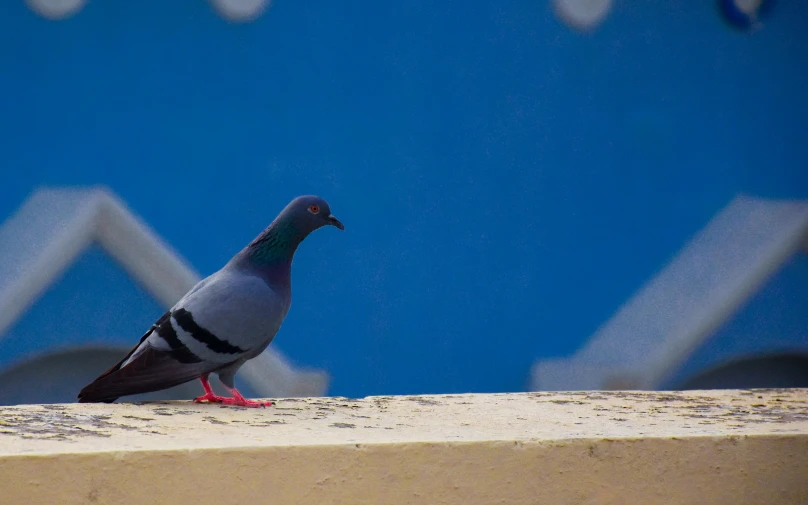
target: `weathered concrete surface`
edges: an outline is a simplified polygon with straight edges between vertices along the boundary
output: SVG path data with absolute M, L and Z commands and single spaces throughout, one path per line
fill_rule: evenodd
M 0 407 L 0 504 L 158 503 L 199 505 L 208 503 L 395 504 L 668 504 L 808 504 L 808 390 L 795 390 L 711 391 L 678 393 L 618 392 L 541 393 L 396 397 L 281 399 L 276 407 L 254 410 L 188 403 L 45 405 Z

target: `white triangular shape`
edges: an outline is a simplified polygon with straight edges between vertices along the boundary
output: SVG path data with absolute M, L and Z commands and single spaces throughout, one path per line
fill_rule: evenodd
M 735 198 L 700 231 L 673 260 L 631 298 L 571 358 L 540 360 L 532 367 L 532 390 L 631 389 L 655 389 L 752 296 L 785 262 L 801 251 L 808 251 L 808 201 L 769 200 L 740 195 Z

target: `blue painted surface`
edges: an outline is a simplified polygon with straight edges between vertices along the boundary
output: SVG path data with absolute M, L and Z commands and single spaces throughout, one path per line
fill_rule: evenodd
M 328 369 L 334 376 L 331 393 L 348 395 L 522 390 L 534 359 L 570 354 L 738 191 L 772 197 L 808 197 L 808 70 L 804 58 L 808 4 L 781 1 L 761 31 L 749 36 L 726 27 L 711 2 L 621 2 L 594 34 L 579 35 L 558 22 L 545 2 L 496 0 L 468 2 L 278 1 L 253 24 L 227 24 L 204 1 L 91 2 L 73 18 L 55 23 L 36 16 L 20 1 L 0 2 L 0 216 L 8 216 L 37 185 L 107 184 L 202 273 L 210 274 L 260 231 L 295 194 L 316 193 L 328 199 L 347 231 L 323 230 L 305 241 L 295 261 L 293 308 L 275 344 L 297 363 Z M 134 341 L 155 316 L 155 309 L 139 298 L 104 334 L 126 334 Z M 83 281 L 68 275 L 51 303 L 67 305 Z M 80 333 L 78 317 L 59 321 L 60 335 Z M 126 281 L 115 277 L 104 288 L 126 292 Z M 780 303 L 773 299 L 762 313 L 776 314 Z

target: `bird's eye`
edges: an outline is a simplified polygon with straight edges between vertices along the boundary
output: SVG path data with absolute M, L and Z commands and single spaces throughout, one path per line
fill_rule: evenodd
M 312 214 L 318 214 L 320 209 L 319 208 L 316 204 L 312 204 L 308 209 Z

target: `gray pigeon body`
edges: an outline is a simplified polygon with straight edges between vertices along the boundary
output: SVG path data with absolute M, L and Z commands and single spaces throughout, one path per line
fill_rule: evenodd
M 254 407 L 272 405 L 245 399 L 234 387 L 234 376 L 241 366 L 264 351 L 276 335 L 291 305 L 291 263 L 298 245 L 313 231 L 325 225 L 332 225 L 343 230 L 343 224 L 332 215 L 327 202 L 317 196 L 302 196 L 293 200 L 256 239 L 236 255 L 220 270 L 199 282 L 146 332 L 135 347 L 123 359 L 84 388 L 78 395 L 79 402 L 111 402 L 120 397 L 165 389 L 200 378 L 206 394 L 194 400 Z M 209 384 L 208 375 L 215 372 L 234 397 L 215 396 Z

